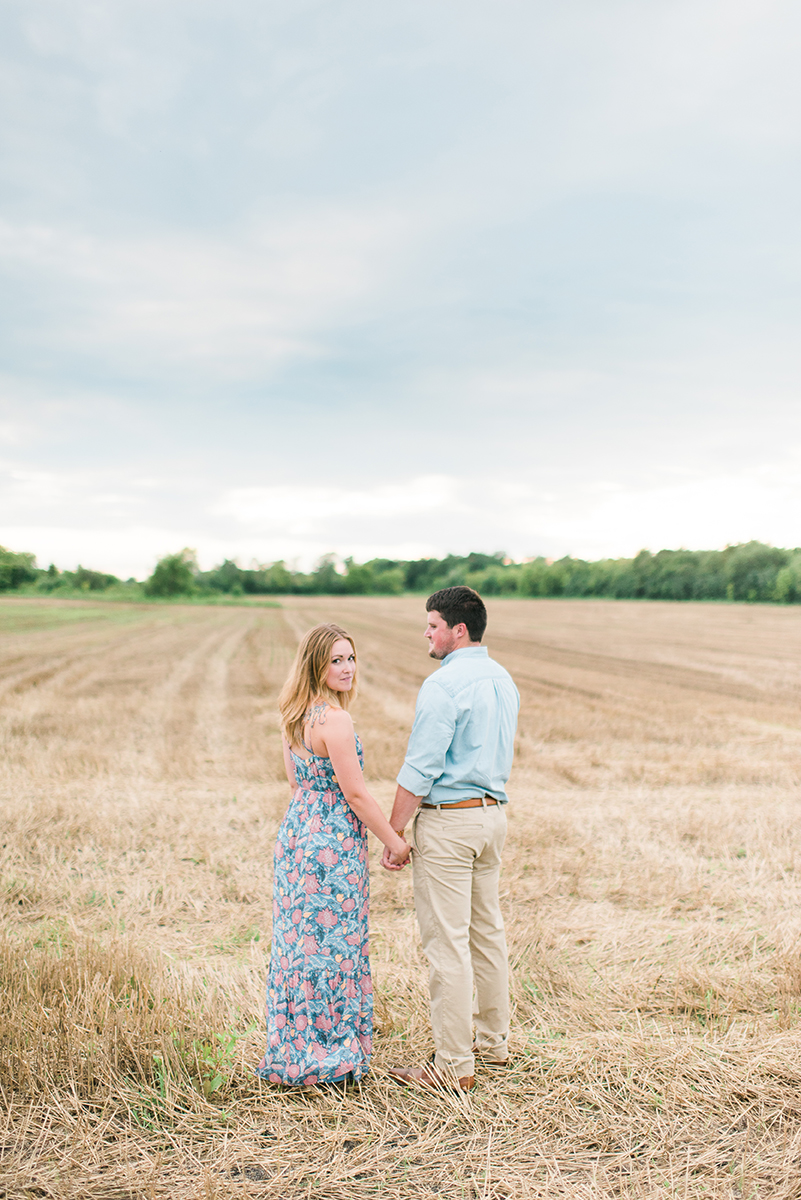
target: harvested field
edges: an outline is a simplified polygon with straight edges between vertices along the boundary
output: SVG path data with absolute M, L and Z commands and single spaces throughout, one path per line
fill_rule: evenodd
M 513 1067 L 484 1075 L 469 1098 L 406 1093 L 386 1077 L 387 1064 L 421 1060 L 430 1052 L 425 974 L 416 934 L 409 873 L 383 874 L 374 843 L 372 922 L 377 1029 L 375 1067 L 363 1088 L 348 1094 L 278 1092 L 251 1075 L 262 1052 L 262 998 L 269 947 L 272 842 L 289 795 L 281 764 L 274 702 L 301 632 L 320 619 L 338 619 L 355 634 L 360 652 L 361 694 L 354 710 L 375 795 L 389 807 L 420 681 L 435 665 L 426 658 L 420 598 L 287 598 L 278 608 L 139 605 L 0 599 L 0 725 L 3 831 L 1 866 L 0 1083 L 4 1100 L 0 1196 L 79 1200 L 402 1197 L 795 1197 L 801 1195 L 801 608 L 596 601 L 491 601 L 487 645 L 517 680 L 523 699 L 503 886 L 514 976 Z

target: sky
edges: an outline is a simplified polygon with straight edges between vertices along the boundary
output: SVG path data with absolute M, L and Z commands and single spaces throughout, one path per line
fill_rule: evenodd
M 161 555 L 191 546 L 205 569 L 225 559 L 311 565 L 322 555 L 403 558 L 500 550 L 512 557 L 620 556 L 667 547 L 713 548 L 754 538 L 784 546 L 801 545 L 801 71 L 801 8 L 788 0 L 499 0 L 406 0 L 403 5 L 305 0 L 5 0 L 0 18 L 0 544 L 53 562 L 145 578 Z

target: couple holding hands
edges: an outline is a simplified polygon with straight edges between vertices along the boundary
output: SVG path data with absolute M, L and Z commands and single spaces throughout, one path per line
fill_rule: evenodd
M 427 599 L 429 655 L 442 664 L 422 685 L 392 813 L 388 821 L 364 784 L 362 747 L 347 709 L 356 687 L 356 648 L 350 635 L 334 624 L 318 625 L 305 635 L 279 700 L 285 765 L 293 796 L 278 833 L 274 857 L 273 934 L 267 993 L 267 1051 L 256 1073 L 269 1082 L 293 1086 L 348 1085 L 368 1072 L 372 1043 L 372 991 L 368 946 L 369 892 L 367 830 L 384 843 L 383 867 L 399 871 L 412 859 L 415 906 L 429 974 L 434 1055 L 428 1065 L 392 1068 L 389 1074 L 401 1084 L 469 1091 L 474 1087 L 476 1055 L 487 1066 L 506 1065 L 509 1017 L 507 952 L 498 892 L 501 853 L 506 835 L 505 786 L 511 767 L 519 697 L 511 677 L 480 645 L 488 621 L 485 606 L 476 591 L 460 585 L 439 591 Z

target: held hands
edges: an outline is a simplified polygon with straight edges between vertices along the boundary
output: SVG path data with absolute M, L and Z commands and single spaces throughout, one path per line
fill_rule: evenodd
M 382 858 L 382 865 L 385 869 L 395 871 L 403 869 L 410 861 L 411 846 L 404 841 L 404 853 L 394 853 L 390 851 L 389 847 L 385 846 Z

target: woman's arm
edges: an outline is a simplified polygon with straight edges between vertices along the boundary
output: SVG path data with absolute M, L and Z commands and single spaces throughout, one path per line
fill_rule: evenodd
M 354 813 L 377 838 L 399 859 L 405 861 L 410 851 L 408 843 L 395 831 L 366 787 L 357 754 L 352 720 L 344 710 L 331 708 L 327 711 L 325 727 L 320 730 L 325 742 L 326 753 L 330 757 L 337 781 Z
M 290 787 L 294 793 L 297 787 L 297 782 L 289 747 L 285 737 L 282 733 L 282 746 L 285 769 Z

